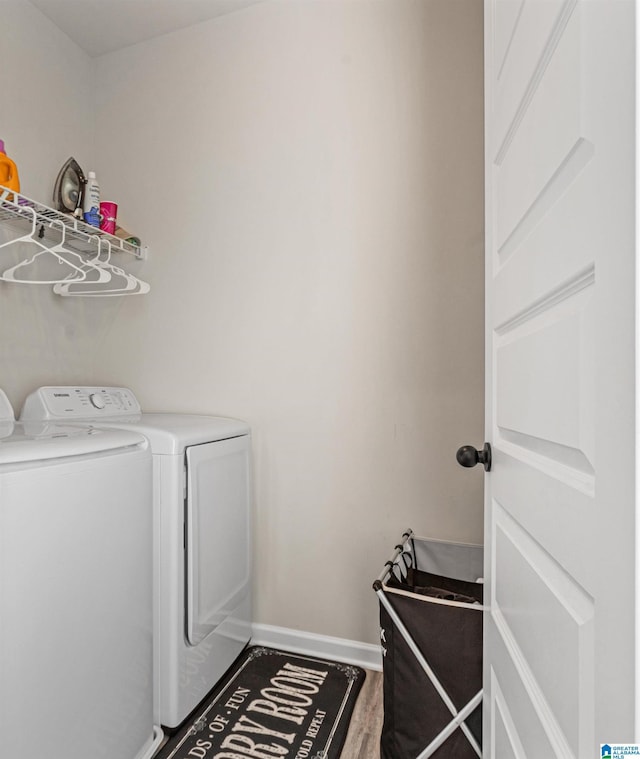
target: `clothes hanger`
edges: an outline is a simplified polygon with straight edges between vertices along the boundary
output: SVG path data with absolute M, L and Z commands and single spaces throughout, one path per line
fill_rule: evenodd
M 87 272 L 98 268 L 91 262 L 86 260 L 79 254 L 65 248 L 66 238 L 66 227 L 62 221 L 53 220 L 48 223 L 51 228 L 59 227 L 61 231 L 61 241 L 54 245 L 47 245 L 42 242 L 44 231 L 44 224 L 38 225 L 37 215 L 33 208 L 26 206 L 21 209 L 32 217 L 30 231 L 19 237 L 0 244 L 0 249 L 19 243 L 33 244 L 39 249 L 34 255 L 7 269 L 0 275 L 0 279 L 9 282 L 14 282 L 30 284 L 53 284 L 69 280 L 80 281 L 87 277 Z M 37 259 L 46 254 L 53 255 L 58 263 L 71 268 L 71 273 L 67 268 L 65 276 L 52 277 L 45 279 L 35 279 L 18 276 L 18 272 L 32 265 Z M 106 282 L 110 278 L 108 272 L 99 271 L 100 281 Z M 76 259 L 78 263 L 74 263 L 73 259 Z
M 97 238 L 100 246 L 103 242 L 107 247 L 107 260 L 94 260 L 93 265 L 102 272 L 108 273 L 108 286 L 104 286 L 104 280 L 95 278 L 90 274 L 81 281 L 71 276 L 61 282 L 54 283 L 53 292 L 64 297 L 110 297 L 122 295 L 139 295 L 149 293 L 150 285 L 123 270 L 110 262 L 111 254 L 111 245 L 109 241 Z
M 109 283 L 101 287 L 96 287 L 98 281 L 77 281 L 71 280 L 55 283 L 53 289 L 56 294 L 66 297 L 109 297 L 129 295 L 138 295 L 147 294 L 150 290 L 150 285 L 112 264 L 106 264 L 102 266 L 108 266 L 111 278 Z M 117 286 L 119 277 L 121 284 Z

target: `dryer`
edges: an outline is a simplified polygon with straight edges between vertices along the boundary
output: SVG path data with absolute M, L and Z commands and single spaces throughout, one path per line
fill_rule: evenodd
M 152 458 L 147 440 L 134 430 L 85 428 L 47 423 L 14 423 L 4 395 L 0 392 L 0 731 L 3 756 L 38 759 L 44 755 L 57 759 L 146 759 L 154 754 L 162 739 L 162 732 L 154 727 L 153 710 L 152 607 Z
M 223 676 L 250 640 L 252 616 L 251 575 L 250 464 L 250 427 L 244 422 L 230 418 L 171 413 L 142 413 L 138 400 L 129 389 L 118 387 L 42 387 L 27 398 L 20 418 L 115 426 L 139 432 L 149 440 L 153 456 L 155 573 L 154 597 L 155 675 L 156 721 L 169 728 L 179 726 Z

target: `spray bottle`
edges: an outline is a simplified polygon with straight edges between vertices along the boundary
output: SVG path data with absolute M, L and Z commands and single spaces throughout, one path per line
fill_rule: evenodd
M 84 189 L 83 209 L 84 215 L 84 221 L 91 226 L 100 227 L 100 216 L 99 212 L 100 200 L 100 188 L 94 171 L 89 171 L 87 182 Z

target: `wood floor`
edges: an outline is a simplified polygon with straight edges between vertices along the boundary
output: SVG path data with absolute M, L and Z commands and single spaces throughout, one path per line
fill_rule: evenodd
M 380 759 L 379 742 L 383 719 L 382 680 L 382 672 L 366 670 L 366 679 L 361 689 L 351 721 L 346 741 L 342 751 L 340 759 Z

